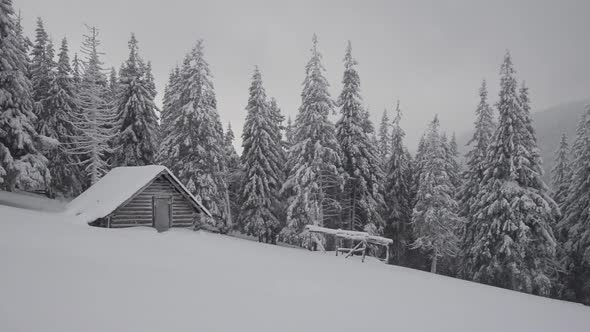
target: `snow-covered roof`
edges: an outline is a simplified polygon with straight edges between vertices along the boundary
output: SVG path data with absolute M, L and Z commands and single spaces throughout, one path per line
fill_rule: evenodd
M 163 174 L 167 175 L 170 180 L 183 191 L 183 194 L 191 200 L 205 213 L 210 216 L 210 212 L 198 201 L 166 167 L 155 165 L 147 166 L 121 167 L 115 168 L 109 172 L 96 183 L 67 205 L 66 213 L 77 216 L 84 222 L 88 223 L 107 216 L 131 198 L 154 179 Z

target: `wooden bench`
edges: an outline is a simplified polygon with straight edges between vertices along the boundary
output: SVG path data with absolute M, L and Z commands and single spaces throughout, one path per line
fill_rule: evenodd
M 321 251 L 326 252 L 322 242 L 318 235 L 319 234 L 333 236 L 336 238 L 337 246 L 335 252 L 337 257 L 339 253 L 346 253 L 345 258 L 347 258 L 358 253 L 362 254 L 362 262 L 364 262 L 369 245 L 383 246 L 385 249 L 386 255 L 384 259 L 377 257 L 375 257 L 381 260 L 387 262 L 389 259 L 390 246 L 393 244 L 393 240 L 379 236 L 371 235 L 366 232 L 354 231 L 337 229 L 333 229 L 312 225 L 307 225 L 306 229 L 310 234 L 311 239 L 319 247 Z M 350 240 L 353 244 L 357 241 L 357 244 L 351 247 L 344 247 L 343 244 L 344 240 Z

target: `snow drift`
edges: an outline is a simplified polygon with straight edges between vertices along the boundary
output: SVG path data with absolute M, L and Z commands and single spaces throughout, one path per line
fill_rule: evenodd
M 152 228 L 104 229 L 64 222 L 65 215 L 0 206 L 0 324 L 1 331 L 89 331 L 384 331 L 535 331 L 588 331 L 590 324 L 590 307 L 538 297 L 374 262 L 366 263 L 303 250 L 267 245 L 225 236 L 179 229 L 159 234 Z

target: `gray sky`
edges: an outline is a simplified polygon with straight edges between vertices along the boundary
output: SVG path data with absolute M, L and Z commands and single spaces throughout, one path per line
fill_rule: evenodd
M 170 70 L 201 37 L 205 40 L 206 57 L 212 68 L 220 113 L 224 126 L 230 120 L 239 141 L 244 118 L 250 81 L 254 65 L 260 66 L 267 94 L 276 98 L 285 115 L 294 117 L 300 104 L 301 87 L 313 32 L 317 33 L 333 98 L 339 94 L 343 69 L 342 61 L 347 40 L 352 40 L 353 56 L 357 58 L 363 98 L 377 126 L 384 108 L 392 109 L 395 100 L 400 98 L 409 147 L 413 150 L 422 132 L 435 113 L 439 113 L 443 128 L 461 133 L 470 129 L 482 78 L 488 79 L 491 101 L 495 103 L 498 87 L 498 72 L 505 49 L 511 50 L 519 79 L 525 79 L 530 89 L 533 107 L 538 110 L 567 101 L 590 97 L 590 18 L 590 0 L 547 1 L 543 0 L 383 1 L 307 0 L 289 1 L 95 0 L 14 0 L 14 7 L 22 10 L 26 32 L 32 37 L 36 17 L 41 16 L 56 44 L 63 36 L 67 36 L 72 51 L 78 50 L 85 24 L 100 27 L 105 64 L 118 68 L 128 55 L 127 42 L 131 32 L 135 32 L 144 58 L 152 61 L 160 98 Z

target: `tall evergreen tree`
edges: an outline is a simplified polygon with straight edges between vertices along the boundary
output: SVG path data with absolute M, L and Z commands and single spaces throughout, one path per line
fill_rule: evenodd
M 154 99 L 157 94 L 155 83 L 155 78 L 153 75 L 152 65 L 151 61 L 148 60 L 147 64 L 145 68 L 145 79 L 147 84 L 148 90 L 151 94 Z
M 552 288 L 550 272 L 555 255 L 556 243 L 551 227 L 559 213 L 557 205 L 548 195 L 547 188 L 542 179 L 542 171 L 530 118 L 522 97 L 517 94 L 517 84 L 510 54 L 507 51 L 501 69 L 501 82 L 498 105 L 499 123 L 485 160 L 484 175 L 473 209 L 473 218 L 467 226 L 465 240 L 464 268 L 467 277 L 476 281 L 520 291 L 537 294 L 548 294 Z
M 22 44 L 26 54 L 25 55 L 27 67 L 27 76 L 29 73 L 30 60 L 28 56 L 32 43 L 28 37 L 24 36 L 22 24 L 22 17 L 19 9 L 18 14 L 16 18 L 16 24 L 15 28 L 17 40 Z
M 119 79 L 117 75 L 117 73 L 114 67 L 111 67 L 110 74 L 109 73 L 108 92 L 108 99 L 107 97 L 108 103 L 112 105 L 112 107 L 116 108 L 116 104 L 119 92 L 120 84 Z
M 427 253 L 431 260 L 431 272 L 436 273 L 439 259 L 453 257 L 458 251 L 458 241 L 456 233 L 460 220 L 456 212 L 458 207 L 453 195 L 454 189 L 447 171 L 448 161 L 439 128 L 439 121 L 436 115 L 429 127 L 427 136 L 415 206 L 413 212 L 412 219 L 415 241 L 412 246 Z
M 46 109 L 50 110 L 40 127 L 40 133 L 59 142 L 57 147 L 48 152 L 49 166 L 52 176 L 51 187 L 53 194 L 57 194 L 72 197 L 81 192 L 83 188 L 83 177 L 79 167 L 80 159 L 78 155 L 69 152 L 75 143 L 74 139 L 79 133 L 74 124 L 77 109 L 74 85 L 68 52 L 67 40 L 63 38 L 58 58 L 57 71 L 53 78 L 45 105 Z
M 553 198 L 557 204 L 562 205 L 567 197 L 568 192 L 570 185 L 571 175 L 572 169 L 569 158 L 570 151 L 567 136 L 564 132 L 561 137 L 559 148 L 555 153 L 555 165 L 552 170 L 553 188 Z
M 50 45 L 50 41 L 41 18 L 37 18 L 37 25 L 35 31 L 35 40 L 31 54 L 32 56 L 30 69 L 31 81 L 33 89 L 33 96 L 36 103 L 40 103 L 48 97 L 54 64 L 53 60 L 48 51 L 52 49 L 48 47 Z
M 41 132 L 43 127 L 54 116 L 53 111 L 48 104 L 50 96 L 51 83 L 55 76 L 55 70 L 57 65 L 54 60 L 55 52 L 53 45 L 46 32 L 41 18 L 37 18 L 37 22 L 35 42 L 33 46 L 31 63 L 30 68 L 30 75 L 33 91 L 33 97 L 35 104 L 34 111 L 38 118 L 36 126 L 37 130 Z
M 283 130 L 285 130 L 283 123 L 285 121 L 285 117 L 283 116 L 275 98 L 271 97 L 268 103 L 268 106 L 270 110 L 271 119 L 272 133 L 274 138 L 279 142 L 283 142 Z M 282 154 L 280 162 L 284 164 L 285 158 L 284 153 Z
M 374 125 L 371 119 L 370 120 L 370 115 L 369 108 L 367 107 L 361 107 L 362 111 L 362 117 L 363 121 L 362 123 L 362 127 L 365 133 L 369 135 L 373 140 L 375 147 L 377 147 L 376 141 L 375 129 Z
M 294 126 L 290 116 L 289 116 L 287 120 L 287 123 L 285 127 L 285 148 L 287 152 L 288 152 L 290 148 L 294 145 Z
M 244 179 L 241 192 L 241 209 L 240 218 L 247 232 L 258 237 L 259 241 L 274 242 L 280 224 L 277 213 L 277 208 L 279 204 L 279 191 L 282 184 L 282 171 L 281 156 L 282 152 L 281 141 L 277 140 L 274 120 L 276 116 L 275 112 L 267 102 L 260 71 L 256 68 L 253 76 L 247 108 L 247 114 L 243 132 L 243 144 L 242 162 L 244 169 Z
M 49 182 L 50 176 L 47 167 L 47 160 L 39 151 L 36 145 L 40 138 L 35 128 L 36 117 L 33 112 L 33 104 L 31 83 L 27 77 L 27 63 L 26 50 L 22 38 L 17 30 L 17 24 L 11 0 L 0 0 L 0 52 L 2 59 L 0 63 L 0 189 L 12 191 L 18 187 L 22 189 L 37 188 Z
M 285 178 L 284 185 L 287 180 L 291 178 L 291 174 L 294 167 L 295 160 L 290 157 L 290 152 L 295 143 L 295 126 L 289 115 L 285 128 L 285 136 L 283 144 L 286 158 L 283 170 Z M 285 205 L 284 211 L 285 215 L 283 217 L 285 221 L 280 235 L 282 241 L 296 244 L 300 238 L 298 232 L 295 228 L 289 227 L 288 212 L 288 205 Z M 280 194 L 283 204 L 289 204 L 290 198 L 295 193 L 290 186 L 290 188 L 281 188 Z
M 419 184 L 420 180 L 420 174 L 422 173 L 427 147 L 426 136 L 427 135 L 423 134 L 420 139 L 417 148 L 416 154 L 412 164 L 413 173 L 412 182 L 412 188 L 413 196 L 415 199 L 415 195 L 418 189 Z M 415 205 L 415 201 L 414 199 L 413 205 Z
M 390 130 L 391 123 L 388 114 L 387 109 L 385 109 L 382 116 L 381 121 L 379 128 L 378 142 L 378 146 L 379 158 L 384 166 L 386 165 L 389 160 L 390 155 L 391 151 L 391 144 L 392 140 Z
M 528 143 L 536 147 L 532 150 L 534 151 L 530 151 L 533 155 L 533 157 L 540 160 L 540 155 L 539 150 L 536 146 L 536 137 L 534 128 L 532 123 L 530 101 L 529 94 L 529 90 L 524 81 L 520 85 L 518 99 L 523 112 L 523 117 L 526 125 L 527 131 L 531 134 L 526 137 L 530 142 Z
M 352 56 L 351 42 L 348 43 L 344 60 L 345 66 L 343 81 L 343 89 L 337 102 L 340 108 L 341 117 L 336 124 L 337 137 L 341 147 L 343 167 L 347 174 L 345 194 L 346 195 L 344 207 L 345 219 L 348 223 L 347 228 L 353 230 L 362 230 L 366 224 L 372 224 L 379 227 L 384 226 L 379 210 L 383 206 L 382 187 L 383 175 L 377 151 L 364 127 L 367 120 L 361 102 L 359 76 L 355 68 L 356 61 Z
M 240 203 L 240 191 L 241 181 L 243 177 L 241 160 L 234 146 L 234 141 L 235 137 L 230 123 L 228 123 L 227 129 L 224 135 L 224 154 L 226 159 L 227 171 L 226 179 L 228 188 L 227 193 L 227 204 L 229 204 L 231 214 L 231 218 L 227 218 L 232 220 L 239 215 Z
M 160 145 L 162 160 L 180 180 L 209 210 L 214 215 L 216 226 L 224 227 L 225 219 L 229 211 L 226 202 L 226 195 L 227 185 L 224 177 L 226 169 L 223 147 L 223 130 L 217 110 L 217 104 L 209 66 L 204 57 L 204 48 L 203 41 L 199 40 L 194 48 L 186 55 L 176 81 L 170 90 L 172 95 L 168 98 L 171 108 L 165 112 L 165 120 L 169 121 Z
M 163 138 L 171 135 L 174 130 L 173 126 L 174 120 L 173 115 L 177 113 L 173 111 L 179 107 L 175 104 L 178 99 L 178 95 L 174 92 L 180 81 L 180 69 L 178 66 L 172 70 L 169 75 L 168 81 L 164 89 L 162 105 L 163 104 L 160 116 L 159 137 L 160 143 Z M 156 158 L 159 164 L 166 164 L 167 152 L 160 147 Z
M 129 42 L 129 56 L 121 70 L 117 92 L 116 105 L 117 122 L 115 126 L 115 135 L 113 141 L 114 150 L 112 157 L 112 166 L 136 166 L 149 165 L 154 164 L 158 147 L 157 139 L 158 131 L 158 121 L 154 99 L 154 92 L 151 79 L 147 75 L 146 68 L 138 52 L 138 43 L 133 33 Z
M 572 147 L 573 165 L 569 192 L 563 204 L 564 218 L 558 224 L 559 236 L 563 243 L 563 249 L 565 253 L 564 267 L 566 271 L 564 280 L 566 291 L 563 297 L 590 305 L 590 162 L 590 106 L 587 107 L 578 127 L 576 139 Z
M 480 101 L 475 111 L 476 117 L 474 124 L 475 129 L 472 137 L 467 144 L 472 146 L 471 150 L 465 155 L 466 161 L 466 168 L 463 174 L 463 183 L 459 191 L 458 198 L 460 205 L 460 215 L 466 218 L 466 222 L 470 222 L 474 216 L 474 211 L 472 207 L 480 190 L 480 184 L 484 177 L 484 172 L 486 168 L 485 160 L 487 151 L 492 139 L 495 128 L 493 110 L 488 103 L 488 95 L 486 82 L 484 79 L 479 91 Z
M 334 104 L 328 91 L 328 83 L 323 74 L 324 68 L 321 62 L 322 57 L 317 48 L 317 38 L 314 34 L 313 39 L 312 56 L 306 66 L 306 77 L 303 83 L 302 102 L 296 119 L 293 144 L 289 151 L 288 159 L 290 170 L 289 175 L 283 187 L 283 191 L 290 194 L 288 201 L 287 216 L 287 231 L 293 234 L 298 234 L 303 230 L 304 226 L 309 224 L 331 226 L 335 226 L 335 220 L 339 217 L 340 208 L 337 198 L 337 192 L 342 184 L 342 173 L 338 142 L 336 138 L 334 125 L 329 121 L 329 115 L 334 109 Z
M 240 169 L 240 158 L 234 146 L 235 135 L 232 129 L 231 123 L 228 123 L 227 129 L 224 135 L 224 148 L 226 152 L 225 154 L 227 157 L 227 163 L 228 169 Z
M 73 58 L 72 61 L 72 78 L 75 85 L 76 86 L 80 84 L 83 70 L 83 64 L 81 60 L 79 58 L 77 53 L 75 53 Z
M 109 142 L 112 137 L 112 127 L 115 120 L 105 97 L 108 93 L 106 76 L 103 72 L 102 63 L 99 50 L 100 42 L 98 38 L 98 29 L 94 27 L 87 27 L 88 32 L 84 37 L 82 52 L 85 56 L 84 71 L 77 88 L 78 110 L 75 115 L 73 123 L 79 133 L 75 138 L 75 142 L 69 153 L 79 156 L 87 176 L 87 184 L 95 184 L 108 170 L 109 166 L 107 159 L 110 152 Z
M 278 142 L 277 157 L 277 163 L 280 165 L 279 180 L 278 180 L 281 185 L 279 188 L 279 193 L 280 196 L 275 207 L 279 222 L 279 230 L 286 226 L 286 209 L 287 207 L 285 202 L 284 195 L 280 193 L 281 188 L 286 179 L 289 168 L 288 168 L 286 147 L 287 143 L 284 141 L 283 132 L 286 128 L 283 124 L 285 117 L 283 116 L 275 98 L 271 97 L 268 105 L 271 115 L 269 123 L 274 142 Z
M 412 185 L 411 162 L 404 146 L 403 141 L 405 133 L 400 124 L 402 113 L 399 107 L 399 102 L 398 100 L 392 124 L 391 140 L 389 144 L 390 150 L 388 154 L 390 157 L 386 165 L 385 192 L 385 197 L 386 212 L 385 216 L 386 226 L 384 235 L 394 240 L 392 260 L 395 264 L 404 265 L 407 263 L 406 250 L 413 241 L 411 223 L 412 214 L 411 185 Z

